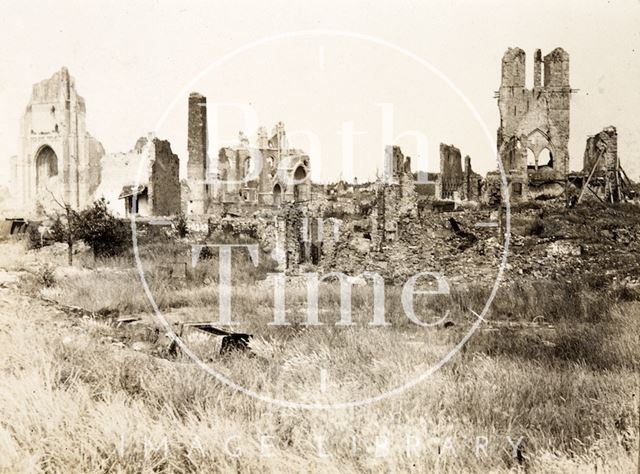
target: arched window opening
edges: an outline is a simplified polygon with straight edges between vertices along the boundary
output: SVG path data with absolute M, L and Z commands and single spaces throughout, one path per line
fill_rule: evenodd
M 304 198 L 303 186 L 305 186 L 305 181 L 307 174 L 305 168 L 300 165 L 294 172 L 294 179 L 296 183 L 293 190 L 294 192 L 294 200 L 297 202 L 303 200 Z
M 56 155 L 52 148 L 48 146 L 44 146 L 38 153 L 36 160 L 36 185 L 38 189 L 42 190 L 46 188 L 46 184 L 49 179 L 50 178 L 58 175 L 58 160 Z
M 281 186 L 278 183 L 274 186 L 273 191 L 273 199 L 274 205 L 278 206 L 281 204 L 282 200 L 282 190 Z
M 301 181 L 305 179 L 307 175 L 306 170 L 301 166 L 300 166 L 295 170 L 294 175 L 294 179 L 297 181 Z
M 538 158 L 538 163 L 539 167 L 548 167 L 552 168 L 553 166 L 553 158 L 552 154 L 548 148 L 545 148 L 539 153 Z

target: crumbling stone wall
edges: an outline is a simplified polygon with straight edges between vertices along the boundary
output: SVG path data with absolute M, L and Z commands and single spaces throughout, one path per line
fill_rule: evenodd
M 290 148 L 286 139 L 286 133 L 283 122 L 279 122 L 274 128 L 270 139 L 263 127 L 259 129 L 255 147 L 251 146 L 249 140 L 244 134 L 240 133 L 238 146 L 221 148 L 218 157 L 218 174 L 219 180 L 214 191 L 214 201 L 218 203 L 234 204 L 238 212 L 255 205 L 264 206 L 279 206 L 284 203 L 297 202 L 308 202 L 311 197 L 310 168 L 310 159 L 302 150 Z
M 483 180 L 481 176 L 473 171 L 471 165 L 471 158 L 467 155 L 465 157 L 464 178 L 462 196 L 463 200 L 478 201 L 482 194 L 482 184 Z
M 400 147 L 395 145 L 387 145 L 385 148 L 384 178 L 389 183 L 397 183 L 404 172 L 404 163 L 405 159 Z M 410 167 L 410 160 L 409 165 Z
M 151 135 L 139 138 L 132 149 L 125 153 L 113 153 L 105 155 L 100 163 L 102 180 L 94 195 L 96 199 L 105 198 L 110 211 L 117 216 L 126 216 L 125 202 L 121 199 L 121 195 L 125 189 L 146 189 L 147 200 L 146 211 L 149 215 L 164 216 L 176 215 L 180 210 L 181 196 L 181 185 L 179 179 L 179 157 L 172 152 L 170 143 L 165 140 L 161 140 Z
M 603 194 L 605 199 L 610 202 L 618 202 L 621 198 L 621 187 L 620 164 L 618 155 L 617 136 L 617 131 L 615 127 L 610 126 L 605 128 L 597 134 L 587 139 L 583 162 L 583 174 L 587 177 L 591 176 L 590 184 L 600 185 L 604 190 Z
M 454 146 L 440 143 L 440 174 L 438 178 L 436 186 L 438 199 L 453 199 L 457 196 L 460 200 L 465 179 L 462 167 L 460 150 Z
M 181 187 L 179 177 L 179 157 L 172 152 L 170 143 L 165 140 L 160 140 L 156 138 L 152 139 L 153 149 L 152 147 L 153 158 L 151 168 L 151 176 L 149 182 L 149 196 L 150 204 L 153 215 L 160 216 L 167 216 L 174 215 L 180 212 L 181 194 Z
M 404 219 L 414 219 L 418 216 L 417 195 L 414 178 L 411 172 L 409 156 L 405 158 L 399 146 L 386 146 L 385 151 L 385 161 L 386 179 L 376 181 L 374 189 L 375 196 L 371 212 L 371 226 L 370 237 L 373 247 L 377 249 L 383 248 L 387 242 L 391 242 L 397 239 L 398 233 L 402 231 L 402 223 Z
M 617 131 L 615 127 L 611 126 L 605 128 L 597 134 L 587 139 L 586 146 L 583 158 L 583 173 L 590 173 L 595 167 L 595 173 L 603 173 L 609 169 L 615 169 L 618 163 L 617 148 Z

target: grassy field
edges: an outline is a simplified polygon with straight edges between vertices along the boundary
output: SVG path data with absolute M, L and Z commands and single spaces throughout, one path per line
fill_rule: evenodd
M 500 289 L 488 318 L 461 351 L 428 379 L 402 393 L 367 406 L 326 410 L 303 410 L 278 407 L 233 390 L 193 364 L 184 354 L 171 355 L 157 332 L 136 272 L 127 257 L 96 262 L 80 253 L 75 268 L 64 267 L 65 251 L 58 255 L 47 249 L 27 253 L 15 242 L 2 245 L 1 268 L 21 274 L 19 287 L 1 289 L 0 467 L 10 472 L 56 471 L 91 472 L 227 472 L 382 472 L 634 472 L 638 447 L 638 395 L 640 364 L 640 303 L 635 292 L 567 282 L 518 282 Z M 298 277 L 287 281 L 288 327 L 268 326 L 273 317 L 273 288 L 263 278 L 272 268 L 267 264 L 255 270 L 239 256 L 232 264 L 239 269 L 232 297 L 237 329 L 255 334 L 252 354 L 218 355 L 216 338 L 189 333 L 184 338 L 201 359 L 243 387 L 272 397 L 304 403 L 336 403 L 374 396 L 417 377 L 452 349 L 476 320 L 469 310 L 480 310 L 489 292 L 481 283 L 457 289 L 449 296 L 416 298 L 416 311 L 424 320 L 436 320 L 448 309 L 452 327 L 419 328 L 406 320 L 400 301 L 400 288 L 386 286 L 387 328 L 370 327 L 372 300 L 370 286 L 353 288 L 354 327 L 337 327 L 339 300 L 338 284 L 323 284 L 319 302 L 324 326 L 304 327 L 305 287 Z M 182 251 L 147 247 L 144 262 L 150 286 L 160 308 L 170 321 L 215 319 L 218 304 L 214 259 L 181 282 L 165 277 L 160 265 Z M 41 298 L 102 313 L 141 316 L 143 324 L 117 327 L 109 318 L 70 316 Z

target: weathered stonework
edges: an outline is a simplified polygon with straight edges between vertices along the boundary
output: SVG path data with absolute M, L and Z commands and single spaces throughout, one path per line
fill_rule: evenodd
M 448 145 L 440 143 L 440 173 L 436 182 L 436 196 L 440 199 L 460 200 L 461 196 L 461 192 L 464 181 L 464 175 L 461 162 L 461 154 L 459 149 L 452 145 Z
M 244 134 L 240 134 L 239 144 L 234 147 L 225 147 L 219 151 L 217 167 L 218 176 L 212 202 L 240 208 L 255 206 L 280 206 L 284 203 L 291 202 L 304 203 L 309 201 L 311 196 L 310 171 L 310 159 L 302 150 L 290 148 L 287 143 L 284 125 L 281 121 L 274 128 L 271 138 L 267 139 L 266 130 L 259 129 L 256 147 L 251 147 Z
M 177 155 L 172 152 L 170 143 L 166 140 L 161 140 L 154 138 L 150 144 L 149 151 L 151 160 L 151 174 L 148 186 L 152 212 L 156 216 L 171 216 L 180 213 L 181 191 L 181 187 L 179 177 L 179 159 Z
M 256 211 L 265 206 L 277 207 L 286 202 L 308 202 L 311 196 L 310 169 L 310 159 L 303 151 L 288 147 L 284 126 L 281 122 L 276 125 L 270 137 L 264 128 L 259 128 L 255 146 L 251 146 L 246 136 L 241 131 L 238 146 L 223 148 L 219 150 L 215 165 L 209 161 L 208 150 L 206 97 L 196 93 L 191 93 L 189 99 L 188 126 L 188 151 L 189 155 L 186 184 L 189 197 L 183 201 L 186 205 L 185 214 L 196 215 L 211 213 L 240 213 L 244 214 Z
M 569 138 L 571 89 L 569 83 L 569 55 L 561 48 L 557 48 L 542 59 L 541 50 L 536 50 L 534 61 L 534 83 L 531 89 L 525 87 L 525 52 L 519 48 L 509 48 L 502 58 L 502 81 L 497 95 L 500 114 L 500 125 L 497 135 L 498 152 L 506 173 L 513 176 L 512 183 L 526 183 L 525 189 L 510 189 L 512 199 L 527 199 L 541 193 L 557 193 L 563 190 L 560 184 L 569 170 L 568 142 Z M 558 182 L 553 189 L 549 185 L 555 181 Z M 541 76 L 544 63 L 544 82 Z M 532 189 L 538 186 L 544 186 L 541 190 Z
M 617 137 L 617 131 L 615 127 L 610 126 L 605 128 L 597 134 L 587 139 L 583 162 L 583 174 L 591 179 L 590 183 L 598 186 L 602 191 L 603 198 L 607 201 L 612 202 L 617 202 L 621 200 L 622 194 L 621 186 L 623 179 L 620 175 L 621 171 L 618 154 Z
M 454 146 L 440 143 L 440 172 L 436 180 L 436 198 L 443 200 L 468 200 L 477 201 L 481 196 L 482 183 L 483 181 L 481 176 L 473 171 L 471 167 L 471 158 L 465 155 L 463 171 L 460 150 Z
M 188 102 L 188 149 L 187 180 L 189 188 L 189 196 L 186 200 L 187 206 L 185 214 L 203 214 L 207 212 L 207 206 L 210 190 L 208 182 L 209 178 L 207 119 L 207 108 L 206 97 L 198 93 L 191 93 Z
M 608 170 L 615 170 L 618 166 L 617 143 L 617 131 L 615 127 L 610 126 L 605 128 L 597 134 L 588 138 L 586 142 L 586 146 L 583 159 L 583 173 L 590 173 L 593 171 L 596 173 L 604 173 Z
M 370 235 L 373 248 L 380 250 L 388 243 L 395 241 L 402 230 L 402 224 L 405 219 L 413 219 L 417 217 L 417 194 L 415 188 L 415 181 L 411 171 L 409 156 L 405 158 L 399 146 L 385 146 L 385 179 L 377 182 L 375 188 L 375 200 L 371 212 L 371 230 Z
M 104 153 L 102 145 L 87 132 L 85 119 L 86 108 L 84 99 L 77 94 L 74 80 L 64 67 L 50 78 L 34 85 L 31 98 L 26 108 L 22 122 L 21 147 L 16 170 L 18 200 L 23 206 L 26 213 L 32 213 L 40 206 L 46 211 L 60 210 L 56 200 L 77 209 L 83 208 L 91 202 L 93 194 L 100 182 L 100 160 Z
M 180 210 L 181 194 L 181 187 L 179 179 L 179 158 L 172 152 L 169 141 L 157 139 L 150 134 L 149 137 L 142 137 L 138 139 L 133 149 L 126 153 L 116 153 L 105 155 L 101 161 L 102 173 L 102 181 L 95 194 L 96 198 L 105 198 L 112 213 L 118 216 L 125 216 L 133 210 L 140 216 L 169 216 L 177 214 Z M 135 208 L 132 205 L 135 198 Z
M 465 159 L 464 175 L 462 197 L 464 200 L 477 201 L 481 198 L 482 194 L 483 178 L 478 174 L 472 171 L 471 158 L 467 155 Z

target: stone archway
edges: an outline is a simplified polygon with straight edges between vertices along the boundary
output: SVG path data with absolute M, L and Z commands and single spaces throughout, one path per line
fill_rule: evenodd
M 553 168 L 553 155 L 550 149 L 545 147 L 540 152 L 537 158 L 538 167 L 546 167 Z
M 275 206 L 277 206 L 281 205 L 282 201 L 282 189 L 279 183 L 276 183 L 273 189 L 273 202 Z
M 35 162 L 36 166 L 36 188 L 38 193 L 46 192 L 49 179 L 58 175 L 58 158 L 53 149 L 50 146 L 46 145 L 41 147 L 36 156 Z
M 307 176 L 307 172 L 303 166 L 298 166 L 295 170 L 293 176 L 296 184 L 294 186 L 294 201 L 300 201 L 303 196 L 302 188 L 305 184 L 304 182 Z

